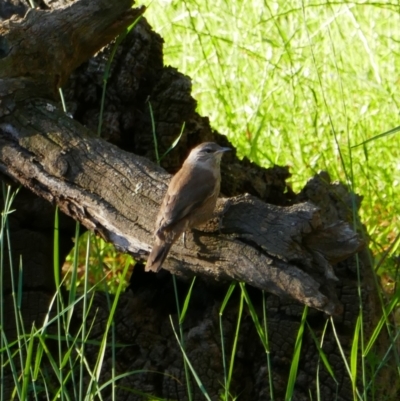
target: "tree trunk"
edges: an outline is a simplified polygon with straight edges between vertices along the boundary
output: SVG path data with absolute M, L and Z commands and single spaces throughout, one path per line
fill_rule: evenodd
M 170 67 L 163 67 L 162 40 L 142 19 L 117 49 L 108 80 L 101 139 L 91 132 L 97 131 L 104 71 L 111 48 L 100 49 L 142 14 L 145 9 L 130 9 L 132 1 L 80 0 L 69 6 L 51 11 L 30 10 L 24 18 L 4 21 L 1 26 L 0 93 L 0 172 L 31 191 L 36 197 L 25 190 L 17 196 L 17 212 L 11 224 L 13 244 L 24 240 L 22 227 L 30 220 L 30 244 L 14 250 L 14 269 L 21 253 L 27 277 L 38 277 L 24 282 L 25 297 L 37 297 L 24 312 L 27 321 L 39 320 L 44 311 L 31 305 L 43 305 L 42 296 L 54 292 L 51 240 L 54 206 L 111 242 L 121 251 L 130 253 L 140 262 L 145 262 L 153 240 L 154 221 L 170 176 L 165 170 L 154 163 L 155 158 L 150 105 L 154 116 L 160 154 L 164 153 L 178 135 L 184 122 L 185 129 L 177 147 L 163 159 L 162 166 L 171 173 L 177 170 L 190 149 L 198 143 L 211 140 L 226 146 L 228 139 L 211 130 L 208 120 L 195 113 L 196 103 L 190 95 L 191 80 Z M 201 277 L 200 283 L 195 286 L 189 315 L 185 323 L 186 350 L 213 399 L 217 399 L 223 379 L 218 312 L 229 282 L 238 281 L 251 284 L 250 294 L 258 314 L 262 316 L 262 295 L 265 290 L 276 399 L 283 397 L 303 304 L 316 309 L 309 312 L 308 322 L 318 336 L 322 331 L 326 315 L 333 315 L 348 353 L 358 311 L 356 269 L 362 272 L 364 313 L 370 320 L 364 321 L 367 333 L 372 330 L 378 316 L 375 309 L 378 305 L 370 261 L 364 242 L 347 221 L 354 197 L 342 184 L 332 183 L 325 172 L 310 180 L 300 194 L 294 194 L 287 185 L 288 169 L 276 166 L 270 169 L 261 168 L 231 152 L 222 163 L 222 192 L 215 218 L 203 227 L 187 234 L 185 246 L 177 242 L 163 267 L 182 278 Z M 161 274 L 160 278 L 142 272 L 139 263 L 132 277 L 132 290 L 124 294 L 117 313 L 117 342 L 135 345 L 117 352 L 118 374 L 141 368 L 165 372 L 181 381 L 157 374 L 133 375 L 122 380 L 121 386 L 147 391 L 165 398 L 186 399 L 181 354 L 170 325 L 169 314 L 176 314 L 170 274 Z M 233 386 L 242 399 L 267 399 L 269 392 L 265 355 L 253 323 L 245 316 L 242 323 Z M 311 336 L 307 335 L 303 343 L 302 360 L 297 381 L 296 400 L 309 399 L 308 389 L 315 379 L 318 352 Z M 332 332 L 328 331 L 325 342 L 326 351 L 337 372 L 339 399 L 351 399 L 351 386 Z M 238 293 L 224 313 L 224 335 L 230 350 L 235 330 Z M 101 338 L 108 313 L 104 297 L 98 295 L 95 302 L 100 307 L 91 336 Z M 321 372 L 323 399 L 333 399 L 336 389 L 330 375 Z M 66 256 L 74 226 L 67 218 L 61 224 L 64 235 L 61 258 Z M 57 102 L 58 90 L 64 84 L 68 110 L 74 118 L 62 112 Z M 117 399 L 142 399 L 121 389 Z M 36 251 L 44 257 L 36 264 L 27 262 Z M 29 216 L 36 215 L 39 207 L 44 217 L 32 221 Z M 204 399 L 194 385 L 195 399 Z M 186 285 L 184 280 L 179 286 L 184 297 Z M 97 350 L 93 345 L 91 356 L 95 357 Z M 41 199 L 49 201 L 47 209 Z

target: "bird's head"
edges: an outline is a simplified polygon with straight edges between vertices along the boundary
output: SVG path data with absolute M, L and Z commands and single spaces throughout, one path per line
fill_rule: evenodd
M 231 150 L 230 148 L 226 147 L 222 147 L 215 143 L 211 142 L 205 142 L 192 149 L 186 161 L 186 162 L 200 164 L 206 168 L 210 168 L 219 165 L 223 154 L 224 153 Z

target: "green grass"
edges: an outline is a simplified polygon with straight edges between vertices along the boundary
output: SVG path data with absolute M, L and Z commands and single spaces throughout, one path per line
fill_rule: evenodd
M 124 267 L 128 262 L 129 266 L 127 280 L 124 279 L 122 283 L 124 291 L 127 287 L 129 278 L 132 273 L 135 263 L 132 256 L 118 252 L 113 245 L 105 242 L 100 238 L 87 232 L 80 237 L 80 242 L 76 241 L 77 246 L 75 246 L 67 257 L 62 269 L 65 284 L 68 290 L 74 290 L 74 287 L 82 287 L 86 278 L 92 286 L 97 285 L 97 290 L 105 291 L 111 294 L 115 294 L 120 283 Z M 86 242 L 90 237 L 91 251 L 90 255 L 86 255 Z M 86 277 L 86 271 L 88 271 L 88 277 Z
M 1 215 L 0 236 L 0 299 L 3 299 L 3 278 L 5 274 L 5 259 L 8 258 L 12 268 L 11 283 L 13 305 L 7 305 L 10 309 L 3 311 L 3 301 L 0 306 L 0 383 L 8 382 L 8 370 L 14 382 L 12 399 L 24 401 L 34 399 L 88 400 L 103 399 L 104 393 L 111 394 L 114 400 L 119 382 L 125 376 L 144 373 L 143 370 L 129 371 L 116 375 L 115 349 L 126 345 L 118 344 L 115 339 L 114 317 L 120 296 L 124 289 L 131 260 L 126 258 L 114 296 L 108 298 L 109 313 L 105 323 L 102 337 L 95 340 L 90 339 L 91 331 L 96 323 L 97 312 L 91 312 L 95 291 L 104 290 L 102 280 L 92 285 L 89 282 L 92 242 L 89 234 L 84 238 L 79 238 L 79 228 L 77 227 L 75 240 L 77 249 L 80 242 L 85 242 L 85 272 L 81 288 L 76 292 L 78 274 L 72 274 L 70 280 L 71 289 L 67 303 L 60 290 L 64 283 L 59 274 L 58 212 L 56 211 L 54 229 L 54 275 L 57 290 L 52 298 L 46 315 L 43 320 L 34 322 L 30 328 L 26 326 L 22 317 L 24 312 L 21 308 L 23 264 L 17 269 L 12 267 L 12 243 L 8 226 L 8 216 L 14 212 L 12 204 L 16 194 L 3 183 L 1 192 L 4 208 Z M 112 351 L 111 364 L 107 360 L 107 367 L 112 367 L 107 382 L 100 374 L 105 365 L 104 357 L 107 347 Z M 7 337 L 10 333 L 3 330 L 6 319 L 15 319 L 15 338 Z M 81 310 L 82 321 L 73 328 L 71 323 L 75 307 Z M 98 352 L 92 355 L 95 359 L 90 361 L 86 354 L 88 346 L 97 348 Z M 82 259 L 76 251 L 71 266 L 76 270 Z M 0 388 L 0 400 L 7 400 L 3 385 Z M 142 393 L 145 399 L 153 399 L 150 395 Z
M 211 125 L 230 139 L 238 149 L 239 153 L 266 167 L 276 164 L 290 166 L 292 174 L 291 184 L 296 191 L 302 188 L 308 178 L 321 169 L 327 170 L 333 179 L 338 179 L 353 186 L 355 191 L 364 197 L 360 216 L 368 228 L 374 250 L 378 253 L 387 248 L 399 233 L 400 200 L 400 134 L 395 133 L 356 148 L 351 147 L 399 125 L 400 94 L 398 90 L 400 65 L 399 47 L 400 35 L 399 15 L 400 6 L 386 2 L 365 3 L 341 2 L 336 3 L 300 1 L 254 1 L 194 0 L 181 1 L 153 0 L 144 16 L 164 39 L 165 64 L 173 65 L 193 79 L 193 97 L 198 101 L 198 113 L 210 117 Z

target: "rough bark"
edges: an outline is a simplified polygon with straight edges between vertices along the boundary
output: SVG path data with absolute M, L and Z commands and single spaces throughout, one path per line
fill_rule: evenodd
M 104 1 L 79 1 L 73 6 L 58 11 L 57 18 L 51 12 L 32 11 L 23 19 L 4 23 L 2 45 L 6 60 L 0 60 L 7 68 L 26 52 L 9 44 L 22 28 L 29 30 L 41 15 L 39 43 L 30 39 L 29 54 L 34 55 L 51 49 L 52 62 L 41 64 L 42 71 L 1 72 L 0 90 L 2 113 L 0 120 L 0 171 L 105 238 L 144 263 L 151 245 L 154 220 L 170 175 L 155 164 L 148 99 L 153 107 L 161 154 L 168 148 L 186 121 L 186 127 L 178 147 L 162 161 L 168 172 L 176 172 L 191 146 L 210 139 L 227 146 L 227 139 L 212 131 L 207 120 L 195 114 L 196 103 L 190 96 L 190 80 L 162 63 L 162 42 L 143 19 L 117 50 L 108 84 L 102 136 L 120 147 L 95 136 L 89 131 L 97 128 L 103 72 L 110 48 L 104 49 L 74 72 L 65 90 L 72 119 L 60 111 L 59 105 L 51 99 L 75 67 L 103 45 L 130 23 L 143 11 L 129 11 L 130 2 L 109 2 Z M 348 351 L 358 309 L 356 271 L 361 268 L 364 289 L 363 300 L 368 317 L 365 321 L 366 331 L 371 330 L 376 317 L 376 295 L 366 251 L 352 257 L 364 245 L 347 221 L 355 197 L 342 184 L 331 183 L 328 174 L 322 173 L 313 178 L 297 196 L 284 181 L 290 176 L 286 167 L 260 168 L 245 160 L 239 160 L 233 152 L 222 164 L 222 192 L 229 197 L 220 200 L 215 219 L 204 227 L 188 234 L 185 247 L 177 243 L 164 267 L 170 271 L 184 277 L 199 276 L 204 279 L 195 289 L 185 329 L 187 352 L 214 400 L 221 389 L 222 374 L 217 312 L 226 291 L 225 281 L 238 280 L 280 296 L 267 295 L 267 301 L 275 391 L 278 399 L 283 397 L 291 357 L 302 308 L 295 300 L 330 314 L 338 314 L 335 320 L 339 328 L 342 343 Z M 168 373 L 184 382 L 181 355 L 170 327 L 169 314 L 176 314 L 170 277 L 143 275 L 138 265 L 132 278 L 132 292 L 124 294 L 117 313 L 117 342 L 135 345 L 117 352 L 118 374 L 138 368 Z M 250 319 L 244 317 L 233 383 L 235 391 L 252 400 L 267 398 L 269 386 L 266 374 L 265 355 Z M 122 384 L 131 388 L 142 389 L 166 398 L 185 399 L 185 387 L 169 377 L 147 374 L 125 378 Z M 306 337 L 295 399 L 308 399 L 308 388 L 314 380 L 317 354 L 311 337 Z M 337 372 L 340 399 L 351 399 L 351 386 L 330 330 L 325 345 L 326 351 Z M 36 235 L 34 245 L 46 255 L 41 264 L 40 286 L 32 285 L 39 294 L 53 291 L 50 240 L 42 246 Z M 100 294 L 95 301 L 99 307 L 91 338 L 101 338 L 108 313 L 104 298 Z M 237 303 L 232 302 L 225 315 L 224 335 L 230 348 L 235 331 Z M 93 29 L 84 34 L 78 25 L 71 31 L 65 22 L 73 17 L 77 24 L 84 23 L 85 18 L 75 18 L 78 9 L 89 14 Z M 324 313 L 312 310 L 308 322 L 317 334 L 322 332 Z M 333 399 L 336 389 L 328 374 L 322 373 L 324 399 Z M 262 316 L 261 293 L 254 289 L 250 292 L 257 311 Z M 117 399 L 141 399 L 128 391 L 121 390 Z M 60 39 L 44 34 L 46 27 L 65 36 Z M 71 237 L 73 227 L 67 219 L 64 224 L 66 237 Z M 61 43 L 77 43 L 72 54 Z M 25 216 L 20 218 L 19 229 L 30 217 Z M 51 224 L 46 224 L 47 239 L 51 234 Z M 32 93 L 49 99 L 30 99 Z M 195 399 L 203 398 L 194 385 Z M 96 356 L 98 348 L 94 347 L 88 358 Z M 107 27 L 92 36 L 95 27 Z M 55 45 L 51 47 L 42 44 L 51 39 Z M 21 249 L 28 259 L 32 251 Z M 118 4 L 112 15 L 108 7 Z M 66 29 L 53 28 L 56 22 Z M 99 7 L 99 13 L 94 13 L 92 7 Z M 36 54 L 33 45 L 41 49 Z M 184 282 L 180 287 L 184 296 Z
M 2 132 L 0 140 L 0 171 L 12 177 L 41 197 L 57 204 L 62 211 L 114 244 L 119 250 L 131 253 L 137 260 L 146 260 L 153 238 L 154 221 L 170 176 L 147 159 L 123 151 L 93 135 L 50 103 L 37 100 L 18 107 L 12 115 L 4 117 L 0 125 Z M 204 230 L 197 230 L 186 237 L 185 245 L 175 245 L 164 267 L 176 274 L 205 276 L 214 280 L 239 280 L 278 295 L 289 295 L 303 303 L 331 314 L 340 313 L 342 308 L 336 297 L 333 297 L 335 276 L 332 265 L 355 253 L 362 246 L 362 242 L 347 223 L 339 220 L 328 226 L 322 224 L 319 209 L 310 203 L 303 203 L 288 207 L 268 205 L 249 195 L 219 201 L 219 218 L 207 225 Z M 322 286 L 326 286 L 330 292 L 323 291 Z
M 98 0 L 94 2 L 86 1 L 77 2 L 70 6 L 59 10 L 47 11 L 37 9 L 28 11 L 23 19 L 12 18 L 3 22 L 0 27 L 1 43 L 0 74 L 0 94 L 2 101 L 0 112 L 0 116 L 8 114 L 14 110 L 16 102 L 33 97 L 54 97 L 60 88 L 65 84 L 71 73 L 75 69 L 103 46 L 107 44 L 132 23 L 144 12 L 144 8 L 136 9 L 130 8 L 133 0 L 121 0 L 116 3 Z M 46 38 L 46 45 L 43 45 L 43 38 Z

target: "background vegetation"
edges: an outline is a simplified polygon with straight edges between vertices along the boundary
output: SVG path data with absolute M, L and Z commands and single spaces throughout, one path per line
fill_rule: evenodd
M 366 224 L 375 252 L 380 253 L 392 243 L 392 254 L 396 254 L 398 246 L 393 242 L 400 231 L 400 134 L 391 134 L 358 147 L 354 147 L 377 135 L 396 128 L 399 124 L 400 18 L 400 5 L 388 1 L 372 2 L 338 2 L 242 0 L 187 0 L 183 1 L 155 0 L 149 6 L 146 16 L 152 26 L 165 40 L 164 49 L 165 61 L 191 77 L 193 82 L 193 96 L 197 101 L 200 114 L 210 117 L 211 125 L 220 132 L 227 135 L 242 155 L 266 167 L 276 164 L 291 166 L 293 189 L 300 189 L 311 176 L 320 169 L 327 170 L 333 179 L 347 182 L 356 192 L 364 197 L 361 212 L 362 221 Z

